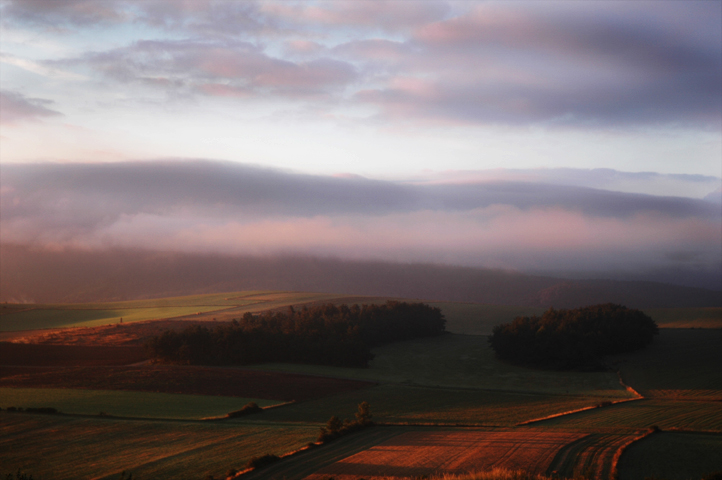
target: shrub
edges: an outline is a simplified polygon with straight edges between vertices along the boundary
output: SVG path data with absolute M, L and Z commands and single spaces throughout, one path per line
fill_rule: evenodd
M 33 413 L 52 414 L 56 414 L 60 413 L 56 408 L 48 407 L 29 407 L 24 410 L 28 413 Z
M 234 418 L 247 415 L 259 413 L 263 413 L 263 408 L 259 407 L 255 402 L 250 402 L 241 409 L 236 411 L 231 412 L 227 414 L 227 418 Z
M 7 474 L 5 478 L 7 479 L 5 480 L 33 480 L 33 476 L 25 473 L 20 470 L 18 470 L 14 475 L 12 474 Z
M 246 464 L 246 468 L 258 469 L 277 462 L 281 459 L 276 454 L 264 454 L 266 455 L 252 457 Z
M 360 405 L 356 416 L 357 420 L 353 421 L 346 420 L 342 423 L 336 416 L 332 416 L 327 423 L 326 427 L 321 428 L 317 441 L 323 443 L 331 441 L 341 436 L 358 431 L 373 425 L 371 418 L 370 408 L 368 402 L 363 401 Z

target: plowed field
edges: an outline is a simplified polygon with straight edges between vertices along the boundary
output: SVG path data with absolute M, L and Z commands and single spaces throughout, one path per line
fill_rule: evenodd
M 369 449 L 325 467 L 307 478 L 311 480 L 319 480 L 331 477 L 337 480 L 347 480 L 372 479 L 380 477 L 410 477 L 446 473 L 463 473 L 473 470 L 486 470 L 497 467 L 512 469 L 521 469 L 535 473 L 545 473 L 561 447 L 582 438 L 587 434 L 575 432 L 523 430 L 511 431 L 490 431 L 464 430 L 466 431 L 414 432 L 404 433 Z

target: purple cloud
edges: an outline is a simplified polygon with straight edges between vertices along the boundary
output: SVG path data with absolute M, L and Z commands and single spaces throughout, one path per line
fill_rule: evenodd
M 58 116 L 62 114 L 45 106 L 53 102 L 48 100 L 29 98 L 17 92 L 0 91 L 0 123 L 10 125 L 25 121 L 31 121 L 40 119 L 46 117 Z

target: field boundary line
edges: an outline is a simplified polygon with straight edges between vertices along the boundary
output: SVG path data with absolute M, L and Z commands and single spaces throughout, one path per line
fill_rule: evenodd
M 218 416 L 209 417 L 205 417 L 200 419 L 202 421 L 221 421 L 225 420 L 241 418 L 242 417 L 232 417 L 230 412 L 226 414 Z M 274 409 L 292 405 L 298 403 L 294 400 L 277 404 L 260 407 L 262 411 Z M 254 414 L 246 414 L 245 416 L 249 416 Z M 261 411 L 256 413 L 262 413 Z
M 617 369 L 617 374 L 619 381 L 620 385 L 626 389 L 627 391 L 640 398 L 644 398 L 644 396 L 642 395 L 632 387 L 624 382 L 623 377 L 622 379 L 621 369 L 619 369 L 618 371 Z
M 559 413 L 554 414 L 543 417 L 522 422 L 515 424 L 515 426 L 523 426 L 551 419 L 574 414 L 596 409 L 607 408 L 618 404 L 632 402 L 632 401 L 647 400 L 643 397 L 638 397 L 636 398 L 624 399 L 610 402 L 607 404 L 599 404 Z
M 639 441 L 652 435 L 652 434 L 659 433 L 658 429 L 651 428 L 642 434 L 632 438 L 620 446 L 615 453 L 613 457 L 611 462 L 610 475 L 610 480 L 614 480 L 619 478 L 618 469 L 618 464 L 621 457 L 628 447 L 634 443 Z

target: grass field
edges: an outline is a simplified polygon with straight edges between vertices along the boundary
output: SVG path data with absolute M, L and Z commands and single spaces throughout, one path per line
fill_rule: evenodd
M 645 396 L 654 397 L 722 400 L 722 330 L 680 329 L 663 329 L 650 346 L 639 352 L 614 358 L 619 364 L 625 381 Z
M 545 309 L 534 307 L 522 307 L 464 303 L 442 302 L 429 302 L 429 305 L 440 308 L 447 321 L 447 332 L 474 335 L 491 335 L 493 327 L 500 324 L 510 322 L 519 316 L 541 315 Z
M 649 477 L 664 478 L 670 480 L 686 480 L 692 478 L 700 478 L 715 471 L 722 472 L 722 435 L 674 432 L 663 432 L 646 437 L 631 445 L 623 454 L 619 463 L 620 480 L 633 480 Z
M 83 478 L 110 479 L 117 480 L 121 471 L 130 471 L 138 479 L 165 478 L 198 480 L 210 475 L 223 479 L 230 468 L 241 469 L 251 457 L 268 453 L 280 454 L 300 448 L 317 437 L 318 427 L 294 426 L 246 425 L 223 423 L 158 422 L 129 420 L 76 418 L 68 417 L 18 414 L 0 412 L 0 421 L 3 433 L 0 437 L 0 475 L 20 470 L 31 473 L 36 478 L 60 480 Z
M 671 429 L 679 429 L 716 432 L 722 432 L 722 408 L 719 402 L 709 401 L 675 401 L 650 399 L 619 404 L 609 407 L 582 412 L 567 416 L 546 420 L 535 425 L 538 426 L 554 426 L 564 428 L 576 428 L 591 431 L 625 431 L 642 430 L 654 425 L 664 430 Z
M 260 407 L 281 403 L 276 400 L 229 397 L 139 392 L 99 390 L 20 388 L 0 388 L 0 407 L 5 408 L 11 406 L 27 408 L 32 407 L 53 407 L 63 413 L 96 415 L 101 412 L 115 416 L 147 418 L 180 419 L 200 419 L 208 417 L 221 416 L 241 408 L 251 401 L 256 402 Z
M 264 420 L 285 422 L 292 421 L 312 421 L 325 423 L 332 414 L 342 418 L 353 418 L 357 405 L 363 401 L 369 401 L 375 421 L 395 423 L 498 425 L 503 426 L 512 426 L 522 422 L 558 413 L 598 404 L 604 398 L 596 397 L 521 394 L 465 389 L 444 389 L 386 384 L 362 390 L 346 393 L 276 409 L 264 414 Z
M 473 388 L 507 391 L 599 396 L 610 398 L 626 398 L 630 396 L 620 385 L 614 372 L 560 372 L 537 370 L 513 366 L 497 360 L 485 336 L 459 335 L 449 334 L 443 336 L 400 342 L 374 349 L 375 356 L 368 369 L 358 369 L 290 364 L 268 364 L 256 367 L 263 370 L 282 371 L 358 379 L 379 382 L 412 385 Z

